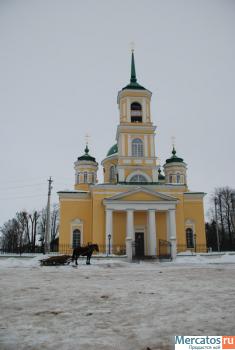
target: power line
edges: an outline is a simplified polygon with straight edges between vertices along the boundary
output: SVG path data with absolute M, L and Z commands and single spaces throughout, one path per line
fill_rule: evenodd
M 45 183 L 38 183 L 34 184 L 30 184 L 18 186 L 14 186 L 4 187 L 6 186 L 2 187 L 4 186 L 0 187 L 1 192 L 3 190 L 13 189 L 22 188 L 30 187 L 39 186 L 45 186 Z
M 39 197 L 43 197 L 46 195 L 42 194 L 37 194 L 33 195 L 22 196 L 10 197 L 6 197 L 4 198 L 0 197 L 0 200 L 12 200 L 16 199 L 29 198 Z

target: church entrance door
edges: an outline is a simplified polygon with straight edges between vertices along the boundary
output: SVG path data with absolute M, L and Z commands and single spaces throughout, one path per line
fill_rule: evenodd
M 144 232 L 135 232 L 135 256 L 138 258 L 143 258 L 144 256 Z

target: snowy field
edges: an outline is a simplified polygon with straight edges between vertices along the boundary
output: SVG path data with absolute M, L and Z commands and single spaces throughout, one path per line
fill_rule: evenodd
M 175 263 L 144 262 L 139 264 L 135 263 L 130 264 L 123 260 L 117 259 L 106 260 L 92 259 L 92 266 L 86 266 L 84 260 L 79 262 L 80 266 L 43 267 L 39 265 L 38 258 L 0 258 L 0 350 L 7 350 L 142 350 L 168 350 L 173 349 L 173 335 L 234 335 L 235 325 L 235 256 L 225 256 L 206 259 L 202 257 L 179 257 Z

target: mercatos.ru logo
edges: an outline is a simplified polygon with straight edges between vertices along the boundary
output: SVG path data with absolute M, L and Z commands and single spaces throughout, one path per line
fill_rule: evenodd
M 175 336 L 175 350 L 227 350 L 227 349 L 231 350 L 235 350 L 235 336 L 181 336 L 177 335 L 179 336 Z

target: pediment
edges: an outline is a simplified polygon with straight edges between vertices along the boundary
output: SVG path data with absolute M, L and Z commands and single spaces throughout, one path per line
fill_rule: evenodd
M 131 201 L 135 202 L 137 201 L 141 201 L 146 202 L 144 201 L 163 202 L 168 202 L 177 201 L 177 198 L 158 192 L 147 189 L 146 188 L 138 187 L 133 190 L 126 192 L 107 198 L 106 200 L 127 201 Z

